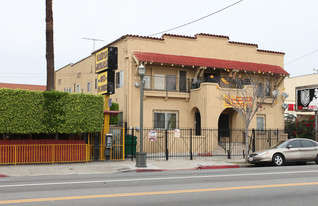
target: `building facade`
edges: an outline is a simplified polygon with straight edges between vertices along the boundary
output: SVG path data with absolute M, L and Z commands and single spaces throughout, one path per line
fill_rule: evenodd
M 55 72 L 56 90 L 68 92 L 79 92 L 97 94 L 97 76 L 95 72 L 95 54 L 107 47 L 118 47 L 118 68 L 115 75 L 116 88 L 115 94 L 111 95 L 112 101 L 119 103 L 120 117 L 123 122 L 127 122 L 127 127 L 139 127 L 140 101 L 140 78 L 138 74 L 138 68 L 141 63 L 147 68 L 144 80 L 144 128 L 182 128 L 189 127 L 193 128 L 234 129 L 244 129 L 244 122 L 238 113 L 232 108 L 227 106 L 222 96 L 225 90 L 238 91 L 242 89 L 236 85 L 231 85 L 229 77 L 234 78 L 234 76 L 247 79 L 250 75 L 258 76 L 259 90 L 266 97 L 261 110 L 258 111 L 250 124 L 250 128 L 267 129 L 284 129 L 284 113 L 282 93 L 284 89 L 284 78 L 289 75 L 284 69 L 284 53 L 257 49 L 259 45 L 230 41 L 228 36 L 204 34 L 198 34 L 194 36 L 184 36 L 165 34 L 160 38 L 146 37 L 131 35 L 125 35 L 78 62 L 74 64 L 70 64 Z M 271 76 L 271 81 L 266 80 L 265 76 Z M 249 80 L 242 85 L 250 85 Z
M 288 116 L 288 115 L 292 115 L 301 121 L 315 114 L 313 113 L 315 112 L 297 111 L 296 108 L 295 104 L 296 100 L 296 87 L 308 86 L 313 85 L 317 85 L 318 83 L 318 73 L 313 73 L 315 74 L 311 74 L 293 77 L 287 78 L 285 80 L 285 90 L 288 95 L 288 96 L 285 101 L 285 102 L 288 106 L 285 111 L 285 115 Z

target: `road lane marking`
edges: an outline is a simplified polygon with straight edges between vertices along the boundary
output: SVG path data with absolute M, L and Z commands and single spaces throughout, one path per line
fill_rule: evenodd
M 93 195 L 75 196 L 61 197 L 39 198 L 30 199 L 10 200 L 6 200 L 0 201 L 0 205 L 3 204 L 9 204 L 39 202 L 56 201 L 69 200 L 92 199 L 102 198 L 119 197 L 141 196 L 156 195 L 180 194 L 185 193 L 211 192 L 216 191 L 222 191 L 239 190 L 254 189 L 273 188 L 284 187 L 307 186 L 318 185 L 318 182 L 309 182 L 305 183 L 299 183 L 277 184 L 266 185 L 244 186 L 231 187 L 215 188 L 197 189 L 181 190 L 159 191 L 150 192 L 128 193 L 109 194 Z
M 219 175 L 214 175 L 194 176 L 169 177 L 149 178 L 129 179 L 125 179 L 105 180 L 87 181 L 67 182 L 58 182 L 38 183 L 25 184 L 7 185 L 0 185 L 0 188 L 21 187 L 38 186 L 63 185 L 81 184 L 102 183 L 109 183 L 124 182 L 145 181 L 154 181 L 181 179 L 188 179 L 207 178 L 211 178 L 230 177 L 234 177 L 251 176 L 272 175 L 279 175 L 294 174 L 301 173 L 299 174 L 310 173 L 318 173 L 318 170 L 312 170 L 310 171 L 298 171 L 280 172 L 260 173 L 247 173 L 239 174 Z

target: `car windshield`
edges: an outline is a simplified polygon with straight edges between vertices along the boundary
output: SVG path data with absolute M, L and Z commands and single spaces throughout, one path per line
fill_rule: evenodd
M 282 148 L 286 147 L 289 143 L 291 141 L 288 140 L 286 141 L 281 141 L 274 145 L 269 148 Z

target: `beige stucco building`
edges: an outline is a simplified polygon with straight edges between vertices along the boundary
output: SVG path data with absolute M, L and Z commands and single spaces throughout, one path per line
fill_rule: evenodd
M 314 112 L 297 111 L 295 107 L 296 97 L 296 87 L 300 87 L 314 85 L 318 85 L 318 73 L 313 73 L 315 74 L 311 74 L 293 77 L 287 78 L 285 80 L 285 90 L 288 95 L 288 96 L 285 101 L 285 102 L 288 106 L 288 108 L 286 108 L 285 113 L 286 115 L 291 114 L 298 118 L 300 120 L 302 120 L 314 115 Z
M 79 92 L 97 94 L 97 76 L 95 72 L 95 53 L 107 47 L 118 47 L 118 70 L 116 70 L 116 91 L 111 97 L 113 101 L 119 103 L 122 121 L 127 123 L 128 127 L 138 127 L 140 110 L 140 80 L 137 69 L 142 62 L 146 68 L 144 99 L 144 128 L 212 128 L 239 129 L 244 128 L 244 122 L 235 110 L 227 106 L 222 98 L 222 94 L 227 90 L 233 91 L 239 94 L 239 90 L 245 86 L 251 85 L 251 81 L 245 81 L 251 75 L 258 76 L 259 89 L 265 97 L 264 102 L 250 124 L 250 128 L 267 129 L 284 129 L 284 113 L 282 93 L 284 89 L 284 78 L 289 75 L 284 69 L 284 53 L 271 51 L 260 50 L 256 44 L 233 42 L 226 36 L 203 34 L 198 34 L 194 36 L 183 36 L 166 34 L 159 38 L 125 35 L 78 62 L 74 64 L 70 64 L 56 71 L 56 90 L 70 92 Z M 242 87 L 228 83 L 236 76 L 242 79 Z M 273 96 L 273 91 L 278 91 L 279 95 Z M 271 77 L 270 81 L 265 80 L 267 76 Z

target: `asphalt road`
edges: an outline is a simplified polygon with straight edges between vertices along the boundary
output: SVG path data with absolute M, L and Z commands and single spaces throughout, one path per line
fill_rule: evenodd
M 255 167 L 232 169 L 200 170 L 192 171 L 157 172 L 149 172 L 137 173 L 133 172 L 102 175 L 78 175 L 56 176 L 21 177 L 12 177 L 0 178 L 0 205 L 91 205 L 149 205 L 153 206 L 158 205 L 234 205 L 239 206 L 256 205 L 269 206 L 278 205 L 282 206 L 305 205 L 316 205 L 318 201 L 318 165 L 307 165 L 305 166 L 263 167 Z

